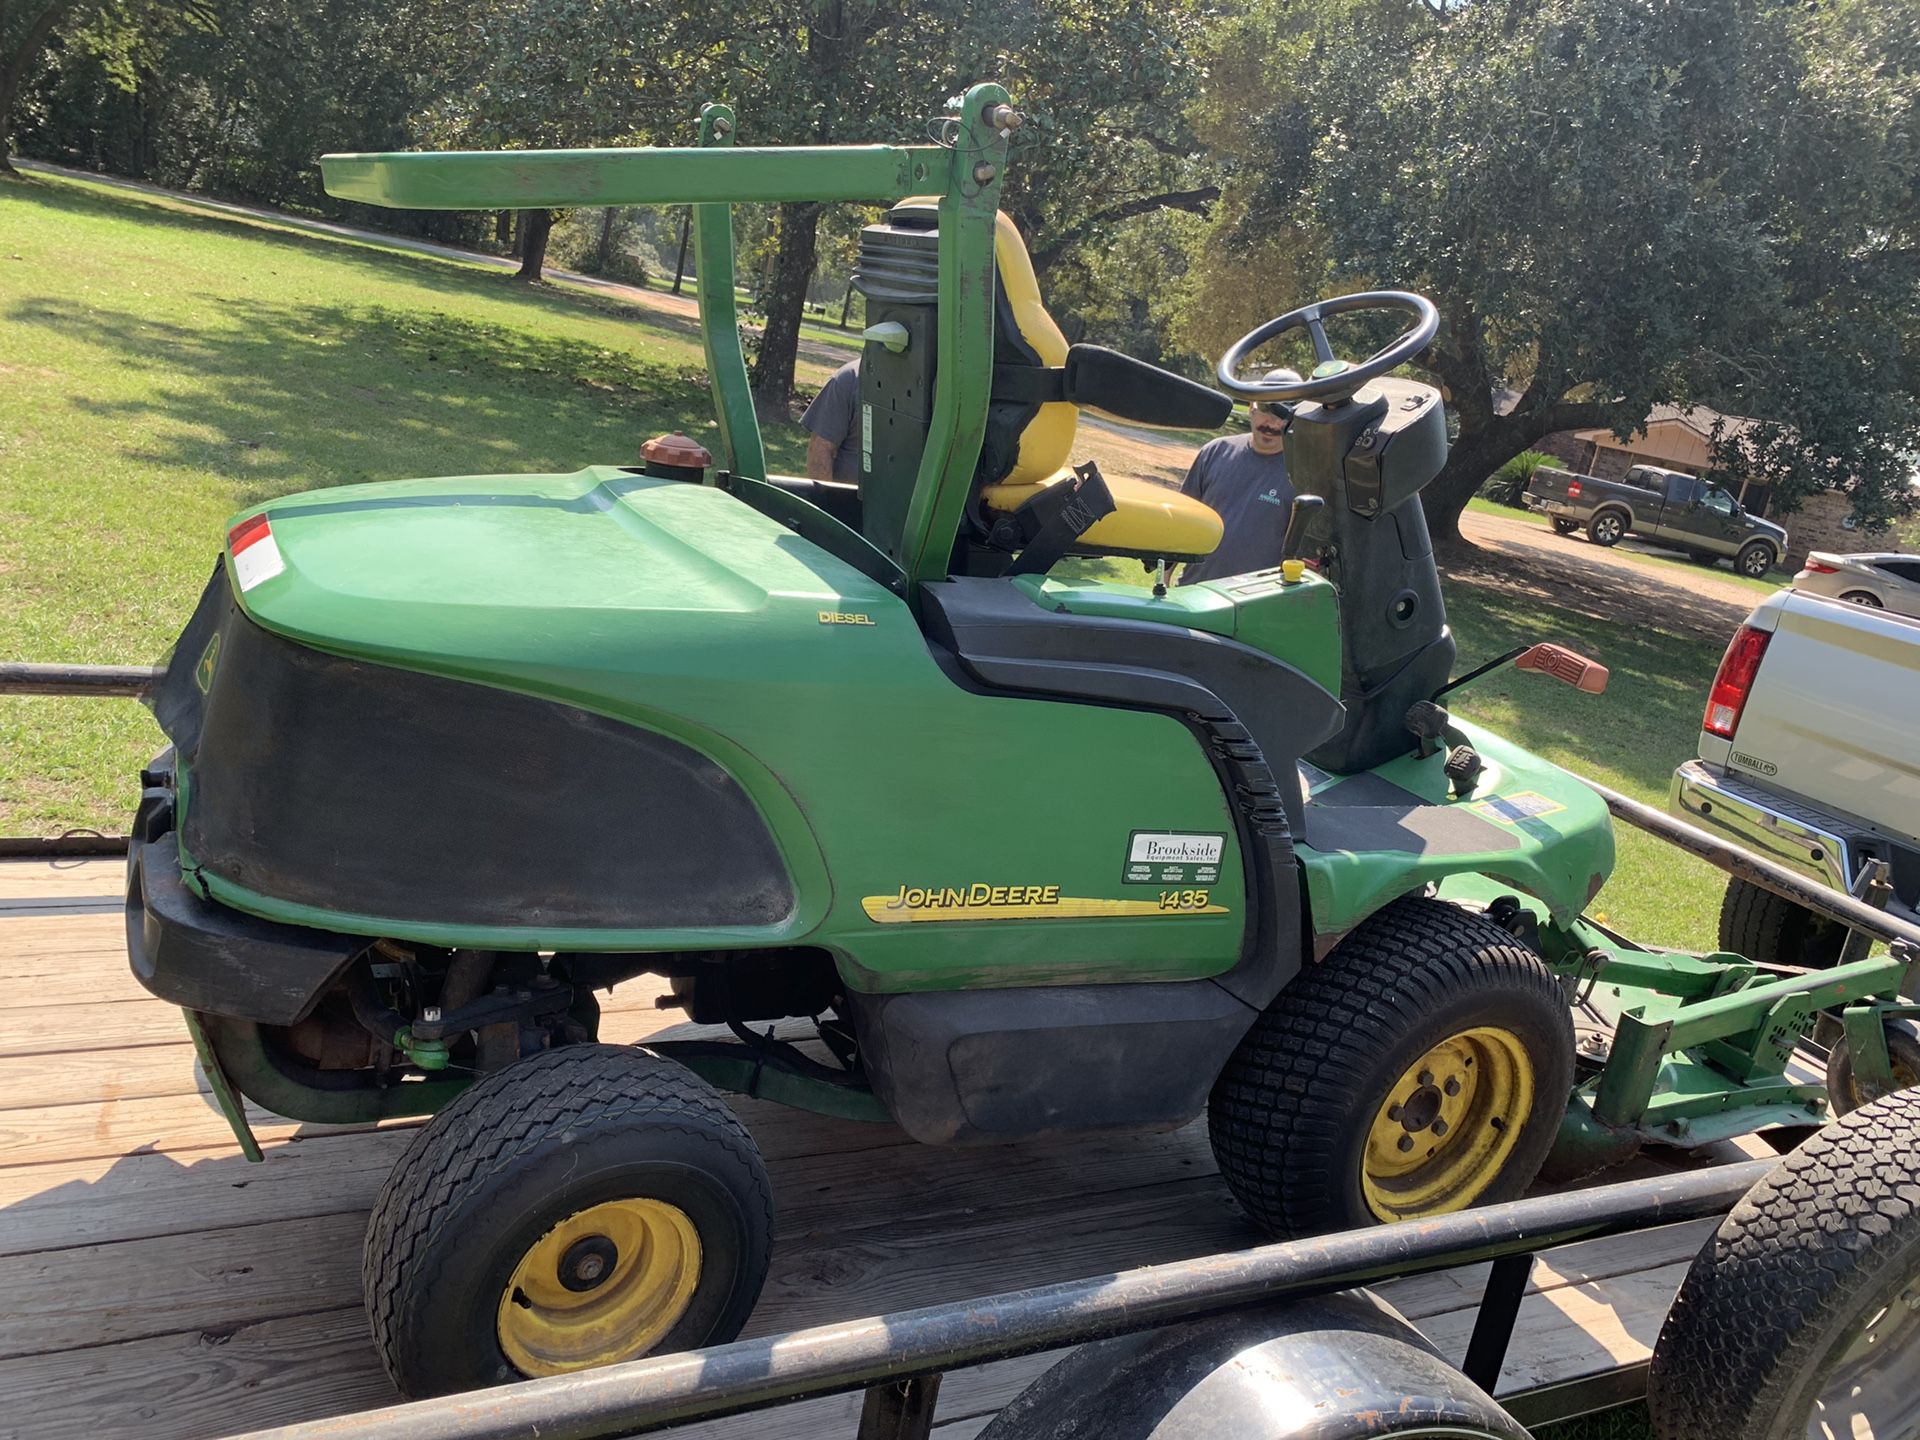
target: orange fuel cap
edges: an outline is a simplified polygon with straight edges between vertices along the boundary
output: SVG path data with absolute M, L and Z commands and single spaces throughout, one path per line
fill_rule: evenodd
M 673 432 L 647 440 L 640 449 L 644 462 L 678 468 L 704 469 L 712 465 L 713 457 L 705 447 L 681 432 Z

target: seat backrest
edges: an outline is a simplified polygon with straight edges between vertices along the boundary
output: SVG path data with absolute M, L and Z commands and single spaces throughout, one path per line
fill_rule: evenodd
M 975 484 L 1036 484 L 1053 476 L 1069 463 L 1077 429 L 1078 407 L 1067 400 L 1037 403 L 997 398 L 989 406 L 986 435 Z M 997 217 L 995 248 L 999 283 L 996 298 L 995 364 L 1064 367 L 1069 347 L 1066 338 L 1045 307 L 1029 252 L 1014 222 L 1002 211 Z

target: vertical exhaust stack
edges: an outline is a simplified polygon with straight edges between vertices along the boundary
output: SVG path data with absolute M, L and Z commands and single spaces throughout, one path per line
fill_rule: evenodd
M 1404 379 L 1372 379 L 1346 400 L 1298 404 L 1285 442 L 1289 471 L 1297 492 L 1326 502 L 1307 518 L 1300 555 L 1316 562 L 1339 589 L 1343 655 L 1341 698 L 1348 714 L 1342 730 L 1306 758 L 1334 774 L 1369 769 L 1414 748 L 1404 720 L 1411 705 L 1434 695 L 1448 679 L 1456 658 L 1419 491 L 1440 472 L 1447 450 L 1444 409 L 1434 388 Z

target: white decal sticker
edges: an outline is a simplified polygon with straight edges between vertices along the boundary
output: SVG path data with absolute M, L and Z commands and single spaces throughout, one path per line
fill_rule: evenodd
M 1226 842 L 1225 834 L 1204 833 L 1135 831 L 1131 833 L 1123 876 L 1123 883 L 1210 884 L 1217 882 Z
M 284 572 L 286 568 L 284 560 L 267 522 L 259 517 L 236 528 L 230 539 L 233 555 L 235 577 L 243 593 Z

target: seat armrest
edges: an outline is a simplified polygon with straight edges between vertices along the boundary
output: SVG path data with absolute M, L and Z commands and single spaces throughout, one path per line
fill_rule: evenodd
M 1232 414 L 1233 401 L 1224 393 L 1133 357 L 1098 345 L 1076 344 L 1069 348 L 1064 369 L 1063 398 L 1081 407 L 1094 409 L 1124 421 L 1167 428 L 1218 429 Z

